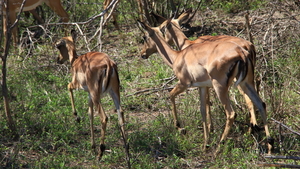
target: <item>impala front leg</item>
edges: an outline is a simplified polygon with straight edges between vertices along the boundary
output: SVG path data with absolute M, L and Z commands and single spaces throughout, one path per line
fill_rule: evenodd
M 73 114 L 74 115 L 77 122 L 80 123 L 80 119 L 77 115 L 77 113 L 75 107 L 74 101 L 73 90 L 74 89 L 72 83 L 69 83 L 68 85 L 68 89 L 70 96 L 72 108 Z
M 170 93 L 170 97 L 172 105 L 172 112 L 174 120 L 174 124 L 175 128 L 177 128 L 180 133 L 185 134 L 186 134 L 186 131 L 183 127 L 182 129 L 178 120 L 176 107 L 175 98 L 178 94 L 182 93 L 187 87 L 179 83 L 178 83 Z

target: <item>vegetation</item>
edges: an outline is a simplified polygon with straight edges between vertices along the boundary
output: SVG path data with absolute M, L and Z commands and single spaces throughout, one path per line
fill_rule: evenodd
M 237 115 L 234 125 L 219 155 L 214 158 L 213 153 L 223 131 L 225 120 L 224 111 L 212 89 L 210 93 L 213 128 L 207 152 L 202 152 L 203 134 L 197 88 L 190 89 L 176 98 L 180 120 L 187 130 L 187 135 L 180 135 L 173 126 L 168 88 L 174 86 L 173 72 L 162 60 L 157 53 L 145 60 L 138 56 L 143 35 L 135 23 L 138 14 L 136 1 L 121 1 L 118 7 L 120 31 L 116 30 L 109 21 L 101 37 L 92 38 L 99 26 L 99 18 L 88 24 L 70 27 L 69 29 L 81 29 L 82 33 L 77 44 L 78 54 L 86 53 L 90 49 L 108 53 L 118 65 L 121 84 L 121 93 L 122 107 L 125 113 L 131 159 L 130 163 L 132 168 L 257 168 L 259 163 L 283 163 L 299 165 L 299 161 L 278 159 L 272 160 L 265 158 L 266 142 L 264 131 L 248 133 L 249 114 L 243 99 L 234 88 L 231 92 L 231 99 Z M 112 100 L 107 96 L 101 99 L 109 118 L 106 141 L 107 149 L 100 163 L 96 158 L 97 154 L 91 151 L 89 127 L 87 93 L 81 90 L 75 91 L 75 104 L 82 122 L 77 124 L 72 113 L 67 86 L 71 78 L 69 64 L 59 65 L 55 61 L 59 52 L 53 45 L 57 39 L 63 36 L 63 27 L 48 26 L 44 35 L 31 41 L 28 37 L 29 31 L 40 30 L 35 25 L 32 17 L 26 18 L 23 13 L 19 25 L 22 42 L 19 48 L 11 48 L 8 58 L 7 79 L 11 110 L 20 139 L 14 140 L 5 117 L 4 105 L 0 103 L 0 168 L 128 168 L 126 157 Z M 261 1 L 253 0 L 245 1 L 246 7 L 238 1 L 218 1 L 203 1 L 200 9 L 190 23 L 189 27 L 184 28 L 186 34 L 192 39 L 202 35 L 218 35 L 225 34 L 248 39 L 244 16 L 247 10 L 251 19 L 252 33 L 257 52 L 256 76 L 260 82 L 260 95 L 267 106 L 269 128 L 275 141 L 274 155 L 300 156 L 300 136 L 288 129 L 280 126 L 274 120 L 278 121 L 299 133 L 300 129 L 300 43 L 299 4 L 295 1 Z M 72 22 L 82 22 L 102 11 L 102 4 L 95 0 L 83 1 L 64 1 Z M 57 16 L 44 4 L 42 13 L 48 22 L 59 22 Z M 98 116 L 95 120 L 97 144 L 99 144 L 100 132 L 100 121 Z M 198 2 L 185 1 L 185 7 L 197 8 Z M 157 12 L 164 8 L 165 1 L 157 1 Z M 262 128 L 261 116 L 257 114 L 258 120 Z

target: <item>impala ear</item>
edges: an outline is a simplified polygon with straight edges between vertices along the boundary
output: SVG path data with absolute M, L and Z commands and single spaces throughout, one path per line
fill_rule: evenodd
M 162 24 L 165 20 L 168 20 L 166 18 L 162 16 L 157 14 L 152 11 L 151 13 L 150 11 L 150 15 L 153 16 L 158 24 Z
M 185 12 L 181 14 L 178 18 L 179 19 L 177 19 L 179 24 L 181 25 L 181 24 L 189 19 L 190 12 Z
M 165 33 L 166 29 L 166 27 L 170 24 L 172 19 L 168 19 L 162 23 L 159 27 L 160 31 L 163 33 Z
M 75 30 L 71 30 L 71 34 L 73 41 L 74 42 L 75 42 L 77 38 L 77 34 Z

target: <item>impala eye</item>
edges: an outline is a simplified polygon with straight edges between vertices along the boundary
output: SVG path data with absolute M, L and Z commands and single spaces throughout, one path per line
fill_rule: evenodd
M 145 36 L 143 36 L 143 40 L 146 41 L 147 41 L 147 37 Z
M 165 31 L 165 27 L 161 28 L 160 30 L 164 35 L 166 31 L 166 29 Z

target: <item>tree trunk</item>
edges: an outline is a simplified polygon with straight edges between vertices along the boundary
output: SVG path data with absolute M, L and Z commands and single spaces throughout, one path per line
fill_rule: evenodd
M 8 126 L 14 136 L 15 140 L 16 138 L 17 140 L 18 136 L 15 124 L 12 118 L 10 109 L 9 102 L 8 90 L 6 80 L 7 72 L 6 63 L 10 45 L 11 33 L 12 28 L 9 19 L 8 15 L 6 15 L 7 25 L 7 31 L 5 35 L 5 42 L 4 40 L 5 46 L 4 51 L 1 56 L 2 62 L 2 75 L 1 84 L 3 97 L 4 103 L 4 107 L 6 115 Z M 7 12 L 8 14 L 8 9 L 5 9 Z M 3 18 L 2 17 L 1 23 L 4 23 L 2 22 Z M 3 27 L 5 25 L 2 25 L 2 29 Z M 3 2 L 0 4 L 3 5 Z M 2 9 L 2 7 L 0 8 Z M 0 11 L 2 12 L 2 10 Z M 3 16 L 2 14 L 1 16 Z M 1 40 L 0 42 L 2 42 Z

